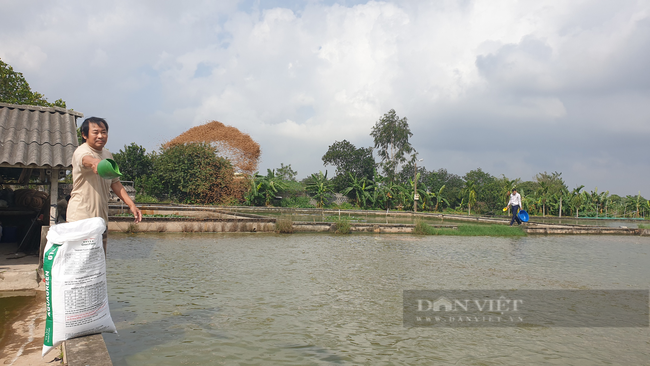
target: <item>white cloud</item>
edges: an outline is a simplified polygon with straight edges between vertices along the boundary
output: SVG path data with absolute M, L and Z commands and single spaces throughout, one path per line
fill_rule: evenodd
M 215 119 L 239 128 L 263 144 L 263 169 L 291 163 L 301 177 L 322 169 L 321 157 L 334 141 L 346 139 L 358 146 L 372 146 L 369 134 L 374 123 L 391 108 L 409 119 L 416 146 L 429 169 L 445 168 L 460 175 L 478 166 L 496 175 L 529 179 L 539 171 L 561 171 L 568 182 L 594 185 L 623 193 L 636 193 L 650 176 L 648 162 L 629 164 L 629 157 L 646 153 L 636 142 L 650 138 L 649 108 L 650 80 L 646 65 L 650 55 L 650 5 L 644 2 L 578 1 L 471 1 L 331 3 L 312 1 L 265 9 L 261 2 L 246 10 L 236 3 L 203 1 L 108 1 L 93 3 L 72 0 L 41 3 L 10 0 L 0 15 L 0 57 L 26 76 L 33 88 L 52 99 L 64 98 L 70 107 L 90 115 L 102 115 L 111 121 L 113 151 L 134 140 L 150 149 L 193 126 Z M 606 160 L 596 161 L 582 153 L 596 147 L 608 153 Z M 610 141 L 627 139 L 634 142 L 622 153 Z M 524 155 L 512 154 L 513 141 L 528 147 Z M 616 176 L 606 175 L 607 166 L 616 166 Z

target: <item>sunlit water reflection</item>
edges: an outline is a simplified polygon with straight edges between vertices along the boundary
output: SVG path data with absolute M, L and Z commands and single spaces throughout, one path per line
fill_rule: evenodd
M 650 237 L 582 236 L 508 238 L 392 235 L 362 235 L 296 234 L 290 235 L 256 234 L 113 234 L 109 240 L 108 279 L 112 313 L 120 335 L 104 335 L 115 365 L 292 365 L 361 364 L 428 365 L 433 364 L 490 365 L 551 364 L 558 365 L 647 364 L 650 352 L 650 330 L 645 328 L 404 328 L 402 324 L 402 289 L 647 289 L 650 284 Z

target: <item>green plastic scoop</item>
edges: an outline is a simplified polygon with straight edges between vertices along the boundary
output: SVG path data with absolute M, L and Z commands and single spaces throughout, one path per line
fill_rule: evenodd
M 103 159 L 97 166 L 97 171 L 99 176 L 105 179 L 111 179 L 123 176 L 122 175 L 119 170 L 119 168 L 117 164 L 114 160 L 110 159 Z

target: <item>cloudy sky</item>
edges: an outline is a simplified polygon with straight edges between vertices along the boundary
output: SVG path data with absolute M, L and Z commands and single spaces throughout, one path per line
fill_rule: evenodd
M 587 189 L 650 196 L 650 1 L 603 0 L 585 1 L 446 0 L 426 1 L 196 1 L 140 0 L 68 1 L 2 0 L 0 16 L 0 58 L 24 74 L 31 87 L 52 101 L 62 97 L 69 107 L 87 115 L 106 117 L 111 127 L 108 148 L 114 152 L 133 142 L 152 150 L 190 128 L 215 119 L 251 135 L 262 147 L 261 171 L 289 164 L 303 177 L 325 169 L 321 157 L 332 143 L 345 139 L 362 148 L 373 145 L 370 129 L 390 108 L 409 120 L 413 143 L 428 170 L 443 168 L 460 175 L 479 167 L 493 175 L 530 180 L 538 172 L 561 172 L 570 189 L 584 184 Z

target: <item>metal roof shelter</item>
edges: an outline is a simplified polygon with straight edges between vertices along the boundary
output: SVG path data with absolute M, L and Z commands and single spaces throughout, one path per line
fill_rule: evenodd
M 84 117 L 82 113 L 57 107 L 43 107 L 0 103 L 0 167 L 23 167 L 71 169 L 72 154 L 78 146 L 77 135 L 76 118 Z
M 71 170 L 72 156 L 78 145 L 76 119 L 84 116 L 82 113 L 57 107 L 46 107 L 0 103 L 0 184 L 45 186 L 49 188 L 50 205 L 50 225 L 53 225 L 57 216 L 58 180 L 65 176 L 65 170 Z

